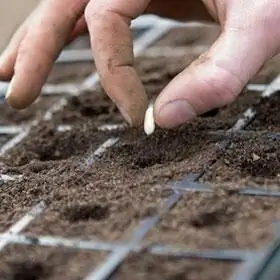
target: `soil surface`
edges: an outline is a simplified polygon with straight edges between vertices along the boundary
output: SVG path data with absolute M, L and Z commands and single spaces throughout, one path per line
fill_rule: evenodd
M 144 254 L 142 255 L 133 255 L 128 258 L 112 278 L 112 280 L 130 279 L 141 280 L 147 279 L 152 280 L 156 280 L 160 279 L 165 280 L 174 280 L 178 279 L 183 280 L 222 280 L 229 279 L 237 265 L 238 264 L 227 262 L 192 260 L 183 260 L 179 258 L 171 257 L 153 256 Z
M 6 104 L 8 103 L 4 103 L 0 104 L 0 108 L 1 112 L 0 117 L 0 125 L 19 125 L 26 124 L 31 121 L 42 117 L 46 111 L 48 109 L 59 100 L 59 97 L 51 96 L 43 96 L 38 98 L 31 106 L 25 109 L 21 110 L 17 110 L 13 109 Z
M 67 236 L 81 236 L 108 240 L 129 239 L 138 223 L 143 219 L 157 213 L 165 197 L 162 186 L 169 181 L 183 176 L 188 172 L 201 172 L 201 168 L 215 159 L 217 149 L 216 144 L 220 137 L 211 137 L 201 134 L 197 134 L 185 127 L 178 131 L 169 132 L 158 131 L 150 138 L 145 136 L 142 132 L 134 131 L 123 133 L 119 142 L 101 157 L 96 164 L 88 165 L 90 154 L 86 154 L 82 157 L 78 157 L 75 164 L 69 160 L 64 163 L 64 170 L 60 167 L 52 168 L 42 176 L 43 172 L 39 172 L 37 182 L 28 180 L 24 184 L 29 189 L 31 184 L 36 184 L 37 188 L 42 184 L 42 179 L 49 181 L 48 191 L 44 192 L 47 199 L 51 203 L 45 214 L 33 222 L 27 230 L 29 233 L 52 234 Z M 166 149 L 169 149 L 169 154 L 165 153 Z M 24 168 L 31 168 L 28 164 Z M 58 168 L 63 170 L 57 173 Z
M 102 90 L 96 90 L 92 92 L 88 92 L 84 93 L 79 96 L 75 97 L 68 97 L 68 103 L 65 107 L 63 111 L 54 114 L 53 121 L 56 125 L 63 124 L 71 124 L 71 125 L 80 123 L 81 124 L 89 121 L 97 125 L 110 124 L 119 124 L 124 122 L 124 121 L 117 108 L 113 102 L 109 98 Z
M 0 279 L 11 280 L 42 280 L 46 279 L 67 280 L 69 279 L 82 280 L 98 266 L 106 256 L 106 253 L 102 252 L 80 251 L 71 249 L 55 248 L 50 248 L 31 246 L 9 245 L 0 253 Z
M 1 160 L 7 164 L 1 166 L 2 173 L 14 174 L 16 175 L 20 174 L 24 175 L 24 179 L 18 179 L 12 182 L 2 183 L 0 194 L 1 199 L 0 212 L 0 231 L 6 230 L 9 226 L 23 216 L 27 211 L 41 200 L 45 199 L 56 187 L 58 192 L 61 184 L 65 183 L 67 188 L 67 181 L 74 178 L 78 180 L 86 172 L 81 165 L 79 174 L 75 178 L 75 173 L 71 175 L 72 161 L 77 160 L 77 165 L 80 166 L 80 160 L 78 156 L 96 150 L 108 137 L 105 133 L 97 132 L 96 128 L 88 124 L 86 128 L 82 126 L 67 132 L 58 132 L 52 124 L 48 123 L 40 123 L 38 127 L 33 129 L 27 138 L 21 144 L 10 151 L 5 158 Z M 59 177 L 61 179 L 56 182 Z
M 252 183 L 254 182 L 260 185 L 264 184 L 268 187 L 269 182 L 274 185 L 276 184 L 279 186 L 280 151 L 279 153 L 280 143 L 278 138 L 265 136 L 253 136 L 249 137 L 238 137 L 234 139 L 218 162 L 209 168 L 203 179 L 204 181 L 221 182 L 237 182 L 242 179 Z
M 254 108 L 256 111 L 256 117 L 252 123 L 246 128 L 249 130 L 266 130 L 271 131 L 280 132 L 280 114 L 279 110 L 280 102 L 280 92 L 275 92 L 272 97 L 267 97 L 262 99 Z
M 152 231 L 147 238 L 147 242 L 169 244 L 175 245 L 180 248 L 204 249 L 208 248 L 215 249 L 237 248 L 248 249 L 253 249 L 260 248 L 267 245 L 274 237 L 274 230 L 273 223 L 280 218 L 280 212 L 279 199 L 270 198 L 246 197 L 240 196 L 231 191 L 219 189 L 212 193 L 189 193 L 185 194 L 183 200 L 164 218 L 157 228 Z

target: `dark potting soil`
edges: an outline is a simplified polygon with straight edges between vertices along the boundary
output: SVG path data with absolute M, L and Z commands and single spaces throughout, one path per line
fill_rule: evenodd
M 99 182 L 95 182 L 96 176 L 92 180 L 87 177 L 88 181 L 78 178 L 75 182 L 62 185 L 59 190 L 54 187 L 48 198 L 50 204 L 45 213 L 36 219 L 27 228 L 25 232 L 29 234 L 51 235 L 87 239 L 94 239 L 114 241 L 119 240 L 125 241 L 130 239 L 141 220 L 156 213 L 161 205 L 163 200 L 163 195 L 160 188 L 155 187 L 152 189 L 144 185 L 140 188 L 135 186 L 130 187 L 121 187 L 120 183 L 114 186 L 112 182 L 105 183 Z
M 158 131 L 151 137 L 146 137 L 144 133 L 133 130 L 128 130 L 121 135 L 118 143 L 104 154 L 97 162 L 87 166 L 88 159 L 86 154 L 76 159 L 78 163 L 70 171 L 55 174 L 55 170 L 51 170 L 43 176 L 39 173 L 36 185 L 41 185 L 40 180 L 51 180 L 46 197 L 50 203 L 46 213 L 34 221 L 27 230 L 30 234 L 53 234 L 67 236 L 82 236 L 86 238 L 97 238 L 109 240 L 129 239 L 138 223 L 143 219 L 158 212 L 166 195 L 162 186 L 171 180 L 183 177 L 188 172 L 201 172 L 201 169 L 215 159 L 218 147 L 216 143 L 221 139 L 215 136 L 210 137 L 190 130 L 186 127 L 182 127 L 179 131 Z M 24 184 L 26 188 L 30 187 L 31 182 L 27 180 Z M 169 153 L 165 153 L 168 148 Z M 35 179 L 32 184 L 36 183 Z
M 237 263 L 199 260 L 186 260 L 174 257 L 154 256 L 147 254 L 136 254 L 129 257 L 119 269 L 111 278 L 113 280 L 127 279 L 144 280 L 148 279 L 151 280 L 174 280 L 178 279 L 183 280 L 228 280 L 237 266 Z
M 269 183 L 280 186 L 279 176 L 280 160 L 280 144 L 279 139 L 266 136 L 252 136 L 248 137 L 243 137 L 234 139 L 218 162 L 209 168 L 203 178 L 203 181 L 220 182 L 237 182 L 241 180 L 244 180 L 251 183 L 256 183 L 260 185 L 268 185 Z
M 103 91 L 100 89 L 92 92 L 88 92 L 84 93 L 79 96 L 75 97 L 68 97 L 68 103 L 65 108 L 61 111 L 54 114 L 53 118 L 53 122 L 57 124 L 74 124 L 87 122 L 91 122 L 97 125 L 106 124 L 116 124 L 123 123 L 124 121 L 118 110 L 116 106 Z
M 266 246 L 273 240 L 275 229 L 273 223 L 280 218 L 279 198 L 265 198 L 241 196 L 224 188 L 220 188 L 211 193 L 186 193 L 184 197 L 172 211 L 164 217 L 157 227 L 148 235 L 146 242 L 151 243 L 167 244 L 175 246 L 179 248 L 206 249 L 224 249 L 229 248 L 254 249 Z
M 58 248 L 51 248 L 35 246 L 8 245 L 0 254 L 0 280 L 41 280 L 46 279 L 69 280 L 82 280 L 98 266 L 102 262 L 106 255 L 104 252 L 78 251 L 78 250 Z
M 13 193 L 8 193 L 5 189 L 6 183 L 2 182 L 1 182 L 0 186 L 3 191 L 1 191 L 0 195 L 1 199 L 0 214 L 0 233 L 2 233 L 8 230 L 15 223 L 21 219 L 25 214 L 31 210 L 31 205 L 25 205 L 26 204 L 32 204 L 32 202 L 28 203 L 26 197 L 26 199 L 25 203 L 20 203 L 22 202 L 20 199 L 20 194 L 15 194 L 14 198 L 12 197 Z M 11 202 L 15 203 L 15 205 L 10 205 Z M 18 183 L 19 188 L 18 188 L 20 192 L 20 186 Z M 31 189 L 30 192 L 32 192 Z
M 19 174 L 24 175 L 24 179 L 18 179 L 15 181 L 2 183 L 0 190 L 0 231 L 4 231 L 25 214 L 27 211 L 41 200 L 47 199 L 51 192 L 56 188 L 59 190 L 64 183 L 67 189 L 68 180 L 77 180 L 84 175 L 85 171 L 78 157 L 97 149 L 108 137 L 104 132 L 97 132 L 96 128 L 90 125 L 77 127 L 71 131 L 65 132 L 59 132 L 49 123 L 40 123 L 38 127 L 33 129 L 23 142 L 8 152 L 2 160 L 5 164 L 1 168 L 2 174 Z M 79 167 L 80 173 L 70 172 L 74 168 L 71 163 L 76 161 Z
M 17 110 L 13 109 L 6 104 L 7 103 L 0 104 L 0 125 L 16 125 L 25 124 L 28 122 L 42 117 L 47 109 L 51 107 L 53 104 L 59 100 L 59 97 L 51 96 L 42 96 L 44 97 L 39 97 L 37 101 L 36 101 L 29 107 L 25 109 L 21 110 Z
M 11 150 L 3 160 L 10 166 L 21 166 L 29 163 L 33 160 L 37 160 L 42 162 L 63 160 L 71 157 L 72 156 L 82 155 L 89 150 L 94 150 L 105 141 L 108 137 L 105 133 L 98 131 L 96 127 L 88 122 L 80 126 L 74 127 L 69 131 L 60 132 L 55 125 L 50 122 L 40 122 L 37 126 L 32 128 L 29 134 L 21 143 Z
M 256 111 L 256 117 L 252 123 L 246 128 L 249 130 L 266 130 L 271 131 L 280 132 L 280 114 L 279 110 L 280 102 L 280 92 L 277 92 L 272 95 L 274 96 L 264 98 L 258 102 L 258 104 L 254 107 Z

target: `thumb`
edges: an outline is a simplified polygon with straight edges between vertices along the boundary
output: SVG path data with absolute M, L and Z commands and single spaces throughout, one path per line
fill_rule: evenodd
M 263 65 L 266 59 L 271 55 L 268 51 L 268 47 L 265 44 L 264 36 L 258 35 L 254 31 L 246 32 L 242 30 L 228 29 L 223 32 L 208 52 L 204 54 L 171 81 L 158 97 L 155 104 L 155 119 L 157 124 L 162 127 L 171 128 L 190 121 L 198 115 L 205 113 L 210 110 L 221 107 L 232 102 L 242 91 L 248 82 L 260 69 Z

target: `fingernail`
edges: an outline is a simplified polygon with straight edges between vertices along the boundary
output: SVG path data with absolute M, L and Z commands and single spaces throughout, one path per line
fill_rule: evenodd
M 121 114 L 128 123 L 131 127 L 132 125 L 132 121 L 130 117 L 126 111 L 122 106 L 118 105 L 117 106 Z
M 196 114 L 194 110 L 190 104 L 185 100 L 176 100 L 166 104 L 161 107 L 159 112 L 158 119 L 160 123 L 166 127 L 170 127 L 170 128 L 183 124 L 192 120 L 196 117 Z

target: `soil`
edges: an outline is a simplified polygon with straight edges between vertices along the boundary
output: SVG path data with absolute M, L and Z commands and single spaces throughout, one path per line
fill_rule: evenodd
M 72 249 L 54 248 L 48 248 L 32 246 L 9 245 L 0 254 L 1 257 L 0 262 L 0 279 L 11 280 L 38 280 L 49 279 L 66 280 L 70 279 L 81 280 L 85 278 L 88 274 L 100 264 L 106 255 L 104 252 L 77 251 Z
M 264 183 L 267 187 L 269 183 L 279 185 L 279 180 L 280 176 L 279 172 L 280 164 L 280 151 L 279 153 L 280 144 L 279 139 L 261 135 L 262 136 L 240 137 L 242 138 L 236 137 L 232 142 L 218 162 L 209 168 L 209 169 L 203 178 L 204 181 L 218 182 L 237 182 L 241 180 L 244 180 L 251 183 L 258 183 L 261 187 Z
M 63 111 L 54 114 L 53 121 L 56 125 L 63 124 L 75 124 L 87 122 L 91 122 L 97 125 L 101 125 L 105 123 L 114 124 L 120 124 L 124 122 L 124 121 L 117 108 L 112 102 L 106 94 L 101 90 L 96 90 L 93 92 L 88 92 L 84 93 L 77 97 L 68 97 L 68 103 Z
M 205 249 L 224 249 L 228 248 L 235 249 L 254 249 L 261 248 L 273 240 L 274 236 L 274 230 L 273 223 L 280 218 L 279 198 L 269 198 L 249 197 L 241 196 L 231 191 L 221 188 L 211 193 L 186 193 L 183 198 L 178 204 L 147 237 L 146 242 L 151 243 L 156 243 L 171 244 L 180 248 Z
M 272 97 L 268 97 L 264 98 L 254 107 L 257 113 L 257 115 L 253 122 L 246 128 L 249 130 L 266 130 L 271 131 L 280 132 L 280 114 L 279 110 L 280 98 L 280 92 L 275 92 Z
M 79 165 L 79 160 L 78 155 L 82 156 L 90 151 L 97 149 L 108 137 L 105 133 L 97 132 L 96 128 L 89 123 L 86 127 L 82 126 L 67 132 L 58 132 L 52 124 L 48 123 L 40 123 L 37 128 L 34 128 L 26 139 L 18 146 L 12 149 L 2 160 L 5 164 L 1 166 L 1 172 L 13 175 L 24 174 L 24 180 L 19 179 L 13 182 L 2 183 L 0 190 L 1 203 L 0 208 L 0 231 L 4 231 L 22 216 L 41 199 L 43 200 L 49 193 L 54 188 L 67 181 L 66 177 L 75 178 L 75 176 L 71 177 L 71 163 L 77 159 Z M 77 179 L 82 176 L 85 172 L 81 170 Z M 55 184 L 57 177 L 61 179 Z
M 1 112 L 0 117 L 0 125 L 19 125 L 26 124 L 31 121 L 42 117 L 47 109 L 51 107 L 53 104 L 59 100 L 59 97 L 51 96 L 41 96 L 29 107 L 25 109 L 21 110 L 17 110 L 13 109 L 6 104 L 8 103 L 4 103 L 0 104 L 0 108 Z
M 98 238 L 104 240 L 125 240 L 130 238 L 135 228 L 141 220 L 151 215 L 155 215 L 161 206 L 165 196 L 162 186 L 171 180 L 182 177 L 188 172 L 201 172 L 201 168 L 213 161 L 216 155 L 218 137 L 211 137 L 201 134 L 197 134 L 185 127 L 176 132 L 157 131 L 150 139 L 141 132 L 132 130 L 122 134 L 119 142 L 100 158 L 98 164 L 87 166 L 89 154 L 76 158 L 76 165 L 68 159 L 64 164 L 65 171 L 60 167 L 56 166 L 48 171 L 39 172 L 38 177 L 31 181 L 27 179 L 23 184 L 27 192 L 31 185 L 40 189 L 40 184 L 48 185 L 44 192 L 46 200 L 51 203 L 43 216 L 38 218 L 28 227 L 27 232 L 33 234 L 52 234 L 66 236 L 82 236 L 86 238 Z M 167 154 L 162 147 L 167 147 L 171 153 Z M 25 170 L 29 168 L 28 164 L 24 166 Z M 57 172 L 57 168 L 61 168 L 62 172 Z M 200 165 L 196 165 L 199 160 Z M 188 136 L 192 133 L 192 137 Z
M 107 133 L 98 131 L 96 127 L 90 123 L 86 123 L 80 126 L 74 127 L 70 131 L 62 132 L 58 131 L 56 126 L 50 122 L 41 122 L 38 126 L 34 127 L 26 138 L 17 146 L 10 151 L 3 159 L 9 166 L 22 166 L 31 163 L 35 160 L 42 162 L 57 161 L 67 159 L 74 156 L 83 155 L 88 151 L 97 149 L 108 137 Z M 41 168 L 37 171 L 35 166 L 33 172 L 38 173 Z
M 142 280 L 146 279 L 153 280 L 157 280 L 159 279 L 166 280 L 224 280 L 229 279 L 237 265 L 235 263 L 227 262 L 210 261 L 192 260 L 183 260 L 179 258 L 173 257 L 153 256 L 144 254 L 140 255 L 135 254 L 128 258 L 112 278 L 112 280 L 129 279 Z

